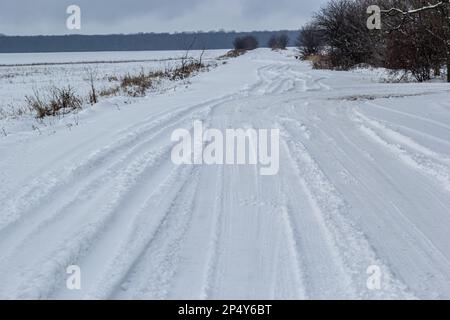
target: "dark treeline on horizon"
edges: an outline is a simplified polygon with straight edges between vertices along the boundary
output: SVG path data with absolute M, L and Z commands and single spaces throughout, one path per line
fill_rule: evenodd
M 212 49 L 228 49 L 233 47 L 233 42 L 236 37 L 251 35 L 257 39 L 260 47 L 266 47 L 269 40 L 273 35 L 277 35 L 286 34 L 290 40 L 289 46 L 294 46 L 298 35 L 298 31 L 281 30 L 281 31 L 228 32 L 222 31 L 213 32 L 179 33 L 150 33 L 128 34 L 104 35 L 72 35 L 50 36 L 0 36 L 0 53 L 68 52 L 107 51 L 132 51 L 155 50 L 185 50 L 189 48 L 193 50 Z

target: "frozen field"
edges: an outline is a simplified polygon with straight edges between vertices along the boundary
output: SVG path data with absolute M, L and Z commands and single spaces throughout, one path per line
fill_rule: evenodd
M 0 119 L 10 118 L 17 114 L 17 110 L 25 108 L 25 96 L 32 96 L 34 91 L 45 92 L 53 87 L 72 86 L 80 96 L 86 96 L 89 90 L 90 73 L 94 75 L 97 90 L 107 89 L 117 84 L 117 79 L 127 74 L 136 74 L 143 70 L 146 72 L 160 70 L 178 65 L 186 52 L 182 51 L 140 51 L 138 52 L 98 52 L 76 53 L 44 53 L 22 54 L 0 54 Z M 203 60 L 207 62 L 225 53 L 227 50 L 211 50 L 204 53 Z M 202 53 L 201 51 L 190 51 L 189 56 L 198 59 Z
M 116 51 L 112 52 L 72 52 L 50 53 L 28 53 L 12 54 L 4 53 L 0 54 L 0 65 L 13 65 L 36 64 L 74 63 L 81 62 L 108 62 L 127 61 L 164 60 L 181 58 L 185 55 L 185 51 Z M 204 58 L 213 58 L 227 52 L 227 50 L 208 50 L 204 52 Z M 190 55 L 194 57 L 199 57 L 202 52 L 197 50 L 190 51 Z
M 172 298 L 195 299 L 241 298 L 256 299 L 366 298 L 371 299 L 422 298 L 450 298 L 450 88 L 448 84 L 379 84 L 360 73 L 312 70 L 308 64 L 282 54 L 259 49 L 193 78 L 188 88 L 142 99 L 117 109 L 108 100 L 80 114 L 79 124 L 68 130 L 63 123 L 35 132 L 11 134 L 0 139 L 0 298 L 34 298 L 161 299 Z M 249 165 L 175 166 L 171 160 L 171 133 L 178 128 L 192 129 L 193 120 L 202 120 L 209 128 L 255 128 L 280 129 L 280 172 L 274 176 L 260 176 L 258 167 Z M 81 290 L 68 291 L 66 267 L 77 264 L 81 269 Z M 11 78 L 15 85 L 2 78 L 0 96 L 4 99 L 7 91 L 20 90 L 29 77 Z M 367 287 L 368 270 L 380 270 L 380 288 Z M 62 69 L 46 75 L 30 76 L 62 82 Z M 68 72 L 82 79 L 82 66 L 74 66 Z M 127 70 L 140 64 L 115 65 L 107 67 Z

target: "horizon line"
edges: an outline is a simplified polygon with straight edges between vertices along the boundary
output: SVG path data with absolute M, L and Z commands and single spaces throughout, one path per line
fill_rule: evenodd
M 44 34 L 16 35 L 12 35 L 0 33 L 0 37 L 51 37 L 74 36 L 120 36 L 143 35 L 149 34 L 158 35 L 167 35 L 190 34 L 197 34 L 220 33 L 246 33 L 269 32 L 295 32 L 300 31 L 300 27 L 299 29 L 289 29 L 267 30 L 255 30 L 247 31 L 225 30 L 220 30 L 198 31 L 185 31 L 163 32 L 145 32 L 123 33 L 105 33 L 89 34 L 77 33 L 55 34 Z

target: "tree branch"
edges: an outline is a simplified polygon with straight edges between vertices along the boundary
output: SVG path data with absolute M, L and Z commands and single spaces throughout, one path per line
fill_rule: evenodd
M 381 10 L 381 14 L 386 14 L 390 16 L 401 15 L 406 16 L 419 13 L 426 11 L 433 10 L 444 6 L 450 3 L 450 0 L 443 0 L 435 4 L 431 4 L 427 6 L 425 6 L 421 8 L 404 11 L 400 9 L 396 8 L 392 8 L 388 10 Z

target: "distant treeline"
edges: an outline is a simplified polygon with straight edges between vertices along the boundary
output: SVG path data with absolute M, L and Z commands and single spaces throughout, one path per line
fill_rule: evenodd
M 261 47 L 266 47 L 271 37 L 277 35 L 285 34 L 289 37 L 290 41 L 289 45 L 294 46 L 298 35 L 298 31 L 281 30 L 283 31 L 230 32 L 221 31 L 215 32 L 179 33 L 149 33 L 106 35 L 74 35 L 52 36 L 0 36 L 0 53 L 18 53 L 41 52 L 75 52 L 98 51 L 132 51 L 155 50 L 185 50 L 189 48 L 193 50 L 210 49 L 224 49 L 233 48 L 233 41 L 238 37 L 250 35 L 255 37 Z

